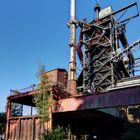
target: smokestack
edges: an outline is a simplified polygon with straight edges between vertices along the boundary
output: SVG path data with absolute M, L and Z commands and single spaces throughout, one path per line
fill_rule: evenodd
M 77 94 L 77 90 L 76 75 L 76 47 L 75 49 L 76 45 L 76 27 L 75 18 L 76 4 L 75 0 L 70 0 L 70 19 L 69 23 L 70 33 L 70 60 L 69 64 L 68 77 L 67 89 L 71 94 L 72 95 Z
M 96 19 L 99 19 L 99 13 L 101 8 L 100 8 L 99 4 L 96 4 L 95 8 L 94 6 L 94 10 L 96 13 Z

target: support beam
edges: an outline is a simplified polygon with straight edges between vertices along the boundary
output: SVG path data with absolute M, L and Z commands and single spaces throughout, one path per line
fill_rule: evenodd
M 121 107 L 125 106 L 136 105 L 140 104 L 140 86 L 135 86 L 131 87 L 127 87 L 119 89 L 116 89 L 108 92 L 102 93 L 94 93 L 90 95 L 82 96 L 78 96 L 65 99 L 62 99 L 57 102 L 56 101 L 52 111 L 53 113 L 58 112 L 63 112 L 80 110 L 89 109 L 93 109 L 110 108 Z M 23 94 L 16 96 L 12 96 L 8 97 L 9 102 L 13 102 L 22 104 L 26 104 L 28 98 L 31 99 L 29 104 L 27 105 L 32 105 L 32 98 L 31 98 L 33 94 L 37 94 L 37 92 L 28 92 L 30 93 Z
M 6 140 L 8 140 L 9 132 L 9 120 L 11 113 L 11 103 L 12 102 L 8 101 L 7 106 L 7 118 L 6 131 Z
M 65 99 L 59 101 L 59 107 L 55 108 L 53 112 L 61 112 L 74 111 L 79 110 L 92 109 L 109 108 L 125 106 L 136 105 L 140 104 L 140 86 L 136 86 L 138 87 L 133 87 L 121 89 L 116 89 L 118 90 L 111 91 L 104 93 L 93 94 L 88 96 L 82 96 Z

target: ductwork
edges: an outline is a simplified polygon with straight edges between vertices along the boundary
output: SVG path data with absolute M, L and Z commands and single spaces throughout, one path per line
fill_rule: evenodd
M 81 48 L 83 44 L 82 45 L 83 38 L 83 34 L 81 29 L 80 34 L 79 41 L 76 47 L 77 52 L 79 59 L 81 63 L 82 65 L 83 63 L 83 54 Z
M 119 33 L 119 38 L 121 42 L 123 47 L 126 48 L 129 46 L 126 36 L 124 32 L 125 31 L 121 31 L 120 35 Z M 129 63 L 131 65 L 135 64 L 134 63 L 134 58 L 131 52 L 129 55 L 128 53 Z

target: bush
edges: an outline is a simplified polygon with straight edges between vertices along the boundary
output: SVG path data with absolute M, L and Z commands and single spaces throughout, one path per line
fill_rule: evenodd
M 63 127 L 58 126 L 51 132 L 47 132 L 49 133 L 45 136 L 45 140 L 59 140 L 70 139 L 71 135 L 70 127 L 64 129 Z
M 125 123 L 123 126 L 122 132 L 120 134 L 120 140 L 140 140 L 140 125 L 139 124 L 129 123 Z

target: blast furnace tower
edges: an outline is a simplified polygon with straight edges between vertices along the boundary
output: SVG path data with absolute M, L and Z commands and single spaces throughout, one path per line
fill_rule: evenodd
M 134 58 L 132 54 L 130 49 L 128 50 L 129 46 L 125 33 L 126 28 L 125 27 L 127 21 L 139 15 L 138 13 L 137 13 L 131 17 L 128 18 L 121 21 L 115 21 L 115 20 L 114 16 L 119 13 L 123 12 L 128 9 L 133 7 L 137 7 L 137 3 L 133 3 L 117 11 L 113 12 L 111 7 L 108 7 L 100 11 L 101 7 L 97 4 L 95 8 L 94 9 L 96 13 L 96 17 L 93 21 L 88 23 L 86 20 L 79 21 L 79 25 L 81 29 L 80 34 L 79 41 L 77 45 L 77 51 L 82 67 L 82 71 L 78 79 L 78 88 L 85 92 L 83 93 L 89 92 L 87 93 L 100 92 L 105 92 L 107 89 L 115 87 L 117 84 L 117 82 L 123 78 L 129 77 L 134 74 Z M 123 49 L 127 49 L 128 51 L 127 53 L 121 53 Z

